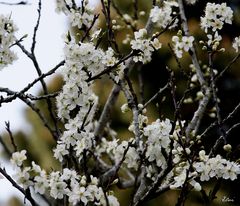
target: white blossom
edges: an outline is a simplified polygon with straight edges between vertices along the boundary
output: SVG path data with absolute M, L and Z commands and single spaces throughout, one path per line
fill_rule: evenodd
M 192 36 L 180 36 L 182 37 L 177 36 L 173 36 L 172 38 L 173 44 L 173 49 L 177 57 L 178 58 L 182 58 L 183 52 L 183 51 L 188 52 L 193 46 L 194 37 Z
M 132 49 L 138 51 L 139 53 L 132 59 L 136 62 L 141 62 L 145 64 L 146 63 L 151 61 L 151 56 L 154 49 L 158 49 L 161 48 L 161 45 L 157 38 L 156 38 L 152 41 L 151 39 L 147 38 L 147 30 L 145 29 L 141 29 L 138 31 L 134 32 L 134 35 L 135 39 L 130 41 L 131 47 Z
M 17 169 L 17 173 L 14 176 L 14 177 L 19 184 L 23 186 L 24 189 L 26 189 L 31 186 L 33 185 L 33 183 L 30 179 L 30 175 L 29 173 L 31 169 L 30 167 L 25 167 L 21 170 L 20 168 Z
M 147 138 L 147 147 L 146 156 L 150 162 L 156 161 L 157 166 L 160 167 L 165 168 L 166 164 L 166 161 L 162 153 L 162 149 L 164 149 L 168 152 L 170 141 L 170 136 L 169 134 L 171 130 L 172 126 L 169 119 L 164 120 L 166 121 L 160 121 L 158 118 L 157 120 L 144 128 L 144 134 Z
M 238 174 L 240 174 L 240 165 L 234 162 L 231 162 L 223 158 L 219 155 L 218 155 L 215 157 L 209 158 L 209 156 L 207 155 L 205 155 L 205 151 L 201 151 L 200 150 L 199 155 L 201 162 L 197 162 L 193 165 L 196 170 L 200 175 L 200 180 L 203 181 L 207 181 L 211 178 L 215 177 L 217 178 L 221 178 L 233 180 L 237 179 Z
M 239 51 L 240 45 L 240 37 L 235 37 L 234 41 L 233 42 L 232 46 L 235 50 L 237 53 Z
M 80 187 L 79 185 L 75 185 L 75 186 L 72 191 L 69 195 L 69 202 L 72 202 L 74 206 L 75 205 L 79 202 L 81 202 L 85 205 L 87 205 L 87 204 L 89 200 L 87 200 L 91 197 L 91 193 L 87 190 L 86 189 L 85 187 Z
M 205 9 L 205 16 L 203 17 L 201 17 L 201 26 L 207 34 L 210 28 L 213 32 L 214 32 L 218 30 L 221 30 L 224 24 L 224 23 L 231 24 L 232 24 L 233 11 L 232 10 L 230 7 L 227 7 L 226 3 L 218 4 L 214 3 L 210 3 L 208 2 Z
M 12 154 L 11 163 L 16 166 L 22 166 L 23 162 L 23 161 L 27 159 L 26 154 L 26 150 L 23 150 L 19 152 L 15 152 Z
M 34 191 L 37 193 L 44 194 L 49 185 L 48 182 L 47 176 L 46 173 L 41 173 L 38 177 L 37 174 L 34 178 Z
M 173 11 L 172 7 L 178 7 L 178 5 L 177 3 L 173 4 L 171 4 L 166 1 L 164 1 L 164 6 L 160 8 L 158 6 L 154 6 L 151 10 L 150 13 L 150 17 L 152 22 L 155 23 L 156 27 L 163 29 L 165 29 L 168 25 L 171 28 L 175 27 L 177 23 L 177 19 L 176 19 L 171 26 L 170 23 L 172 23 L 174 17 L 173 15 Z
M 54 157 L 60 161 L 61 162 L 63 161 L 63 157 L 68 154 L 69 154 L 69 152 L 66 148 L 65 144 L 61 143 L 62 144 L 57 144 L 57 147 L 53 150 L 54 152 Z

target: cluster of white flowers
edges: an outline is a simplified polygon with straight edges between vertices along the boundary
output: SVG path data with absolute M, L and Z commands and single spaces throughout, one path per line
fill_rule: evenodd
M 216 156 L 211 158 L 207 155 L 206 154 L 204 150 L 199 151 L 199 160 L 191 164 L 195 170 L 191 172 L 190 165 L 188 161 L 182 159 L 181 162 L 179 158 L 179 162 L 175 168 L 174 169 L 173 181 L 170 187 L 172 189 L 181 188 L 187 178 L 188 183 L 193 186 L 194 190 L 199 191 L 201 190 L 201 184 L 195 180 L 199 177 L 201 182 L 205 181 L 209 181 L 212 178 L 221 178 L 225 179 L 236 180 L 238 175 L 240 174 L 240 165 L 234 162 L 229 161 L 223 158 L 219 155 Z
M 78 28 L 82 28 L 83 26 L 90 27 L 93 21 L 94 17 L 94 8 L 90 5 L 88 0 L 84 0 L 79 6 L 75 3 L 77 5 L 74 5 L 72 0 L 56 0 L 56 6 L 57 4 L 56 11 L 59 12 L 63 12 L 68 16 L 72 26 L 77 26 Z
M 149 38 L 147 38 L 147 30 L 145 29 L 140 29 L 139 31 L 135 32 L 134 31 L 134 35 L 135 39 L 130 42 L 131 46 L 132 49 L 139 52 L 140 53 L 133 57 L 133 60 L 136 62 L 141 62 L 145 64 L 146 63 L 151 61 L 151 56 L 153 51 L 161 48 L 161 44 L 157 38 L 154 38 L 154 40 L 152 40 Z
M 240 37 L 235 37 L 235 38 L 232 45 L 236 52 L 238 52 L 240 47 Z
M 205 32 L 208 33 L 208 30 L 215 32 L 215 31 L 220 30 L 223 28 L 224 23 L 231 24 L 232 22 L 233 12 L 231 8 L 226 5 L 226 3 L 219 4 L 211 3 L 207 3 L 205 11 L 205 16 L 203 17 L 201 17 L 201 24 L 202 30 L 203 28 Z
M 173 36 L 172 39 L 174 47 L 173 49 L 175 53 L 178 58 L 182 58 L 183 52 L 183 51 L 188 52 L 191 47 L 193 47 L 193 45 L 194 37 L 192 36 L 184 36 L 178 35 L 180 36 Z
M 13 153 L 11 161 L 16 169 L 16 173 L 14 176 L 17 182 L 25 189 L 33 187 L 35 192 L 41 194 L 49 193 L 52 198 L 57 199 L 63 199 L 65 196 L 69 198 L 69 202 L 73 205 L 77 205 L 82 202 L 85 206 L 89 203 L 93 203 L 96 205 L 102 205 L 104 206 L 109 205 L 114 206 L 118 206 L 119 204 L 116 198 L 111 193 L 107 194 L 109 204 L 107 204 L 105 195 L 102 188 L 98 186 L 99 184 L 97 177 L 90 176 L 91 181 L 87 182 L 86 176 L 81 176 L 76 173 L 76 171 L 64 168 L 62 172 L 56 171 L 52 171 L 48 176 L 45 170 L 42 170 L 40 166 L 33 161 L 31 167 L 21 167 L 24 160 L 26 160 L 26 151 L 22 150 L 21 152 L 17 152 Z
M 48 184 L 47 175 L 45 171 L 41 169 L 39 165 L 35 164 L 35 162 L 32 162 L 32 166 L 30 167 L 25 167 L 23 166 L 23 162 L 27 159 L 26 154 L 26 150 L 21 150 L 23 151 L 13 153 L 12 155 L 11 162 L 14 167 L 15 171 L 16 169 L 16 175 L 15 173 L 14 177 L 18 183 L 22 185 L 25 189 L 31 187 L 29 186 L 33 186 L 36 193 L 38 193 L 43 194 L 48 187 L 49 186 Z
M 174 169 L 173 182 L 171 183 L 170 188 L 173 189 L 181 188 L 186 181 L 187 179 L 187 183 L 188 183 L 192 186 L 195 191 L 200 191 L 202 187 L 201 187 L 200 183 L 199 183 L 194 179 L 197 177 L 197 173 L 195 172 L 190 172 L 190 166 L 188 162 L 182 162 L 175 168 Z
M 220 44 L 221 39 L 222 41 L 222 36 L 218 34 L 218 32 L 213 33 L 215 34 L 208 34 L 207 37 L 208 39 L 207 44 L 208 48 L 210 48 L 215 51 L 216 49 L 217 51 L 217 49 Z
M 155 6 L 151 9 L 150 14 L 151 21 L 155 24 L 155 26 L 159 28 L 164 29 L 168 26 L 170 27 L 168 28 L 174 28 L 177 24 L 178 20 L 177 19 L 173 22 L 172 22 L 174 17 L 173 14 L 174 14 L 173 9 L 173 7 L 178 7 L 178 5 L 176 2 L 172 2 L 164 1 L 164 3 L 162 7 L 160 8 L 157 6 Z M 172 25 L 169 24 L 172 23 Z
M 199 153 L 200 162 L 197 162 L 193 164 L 193 165 L 196 170 L 200 175 L 200 180 L 203 181 L 207 181 L 211 178 L 220 178 L 233 180 L 237 179 L 237 175 L 240 174 L 240 165 L 234 162 L 231 162 L 223 158 L 219 155 L 215 157 L 211 158 L 207 155 L 206 155 L 204 150 L 201 150 Z
M 169 119 L 164 120 L 166 121 L 160 121 L 158 118 L 156 121 L 144 128 L 144 134 L 147 138 L 147 142 L 146 140 L 147 146 L 146 157 L 148 158 L 149 162 L 151 162 L 155 161 L 157 166 L 160 167 L 165 168 L 166 166 L 166 161 L 162 153 L 162 149 L 165 149 L 166 152 L 170 151 L 169 150 L 169 145 L 171 141 L 169 132 L 170 133 L 172 126 Z
M 6 16 L 0 15 L 0 71 L 3 67 L 7 66 L 17 59 L 17 58 L 16 54 L 12 51 L 10 49 L 11 46 L 15 41 L 16 40 L 15 33 L 17 30 L 17 28 L 11 19 L 10 15 L 8 16 Z
M 98 155 L 101 156 L 105 154 L 107 154 L 110 159 L 116 163 L 117 163 L 122 160 L 125 150 L 127 150 L 127 152 L 124 159 L 122 167 L 123 166 L 125 166 L 130 169 L 134 169 L 137 170 L 138 166 L 139 155 L 136 150 L 135 147 L 129 145 L 129 141 L 123 141 L 120 143 L 119 144 L 119 139 L 115 139 L 111 141 L 109 141 L 105 138 L 102 138 L 101 140 L 101 144 L 97 146 L 96 150 Z
M 79 45 L 73 42 L 71 42 L 65 46 L 65 66 L 63 70 L 63 75 L 65 83 L 62 89 L 62 91 L 57 98 L 58 117 L 68 122 L 65 125 L 66 130 L 58 142 L 57 148 L 54 151 L 54 155 L 58 160 L 62 161 L 64 156 L 69 154 L 70 145 L 72 147 L 81 161 L 81 155 L 84 149 L 88 149 L 92 147 L 94 142 L 93 138 L 94 136 L 91 130 L 91 124 L 86 124 L 93 122 L 93 119 L 98 101 L 98 97 L 94 93 L 92 89 L 92 84 L 87 82 L 86 80 L 102 71 L 107 67 L 116 64 L 117 60 L 114 56 L 113 50 L 110 47 L 106 52 L 101 49 L 95 49 L 94 43 L 82 43 Z
M 23 151 L 13 153 L 11 160 L 11 162 L 14 166 L 15 165 L 19 167 L 22 166 L 23 162 L 23 161 L 27 159 L 26 154 L 26 150 L 21 150 Z

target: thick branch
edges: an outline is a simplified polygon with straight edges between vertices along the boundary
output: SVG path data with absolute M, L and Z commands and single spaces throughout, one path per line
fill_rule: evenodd
M 106 103 L 99 119 L 98 124 L 94 132 L 95 136 L 100 137 L 101 137 L 102 134 L 106 124 L 108 123 L 111 112 L 112 109 L 117 99 L 121 89 L 120 88 L 116 83 L 111 91 L 110 95 L 109 95 Z M 135 64 L 132 58 L 128 59 L 125 66 L 126 68 L 126 72 L 127 74 L 130 70 L 131 71 Z M 145 28 L 146 28 L 147 32 L 149 36 L 152 34 L 153 30 L 153 24 L 150 18 L 149 18 Z

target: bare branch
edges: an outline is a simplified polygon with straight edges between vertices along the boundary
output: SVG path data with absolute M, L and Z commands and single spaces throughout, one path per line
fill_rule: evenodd
M 41 0 L 39 0 L 38 5 L 38 11 L 37 9 L 38 13 L 38 16 L 36 24 L 34 28 L 32 40 L 31 52 L 34 56 L 34 54 L 36 43 L 36 37 L 40 22 L 41 14 L 41 7 L 42 9 L 41 4 Z
M 16 3 L 2 2 L 1 0 L 0 4 L 10 6 L 24 5 L 31 5 L 27 2 L 29 1 L 21 1 Z
M 14 138 L 12 132 L 10 128 L 10 122 L 5 122 L 7 132 L 8 132 L 10 139 L 14 149 L 14 152 L 18 151 L 17 145 L 15 143 Z

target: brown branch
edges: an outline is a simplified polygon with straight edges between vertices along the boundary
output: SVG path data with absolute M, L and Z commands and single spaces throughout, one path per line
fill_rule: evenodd
M 34 28 L 33 36 L 32 41 L 31 52 L 27 51 L 23 45 L 21 45 L 19 41 L 16 42 L 16 46 L 17 44 L 23 52 L 24 53 L 30 58 L 36 70 L 39 77 L 42 75 L 42 71 L 35 55 L 36 37 L 39 26 L 41 15 L 41 0 L 39 0 L 38 9 L 38 16 L 37 20 L 36 25 Z M 46 100 L 48 106 L 48 110 L 51 118 L 53 122 L 55 129 L 59 136 L 60 133 L 59 129 L 57 125 L 57 121 L 53 111 L 53 108 L 51 100 L 48 97 Z M 42 85 L 43 91 L 45 95 L 48 95 L 48 90 L 45 82 L 43 78 L 39 80 L 40 81 Z
M 96 137 L 101 137 L 102 134 L 106 124 L 108 123 L 112 108 L 114 105 L 117 99 L 121 89 L 119 85 L 115 84 L 108 97 L 107 101 L 101 114 L 99 119 L 98 124 L 95 129 L 94 133 Z M 131 71 L 135 64 L 132 58 L 130 58 L 126 63 L 125 67 L 126 67 L 125 71 L 127 74 L 130 70 Z M 147 23 L 145 27 L 149 36 L 152 34 L 152 28 L 153 26 L 151 21 L 150 18 L 149 18 Z
M 36 113 L 39 117 L 43 123 L 46 128 L 50 131 L 56 141 L 58 139 L 58 135 L 50 126 L 48 122 L 45 118 L 43 114 L 41 112 L 39 108 L 38 108 L 30 101 L 28 99 L 24 94 L 24 93 L 19 92 L 15 92 L 9 89 L 5 89 L 5 93 L 6 91 L 8 95 L 11 95 L 17 98 L 18 98 L 28 105 L 32 110 L 36 112 Z
M 99 78 L 103 75 L 109 73 L 118 66 L 122 63 L 123 63 L 127 60 L 137 54 L 134 51 L 130 53 L 118 61 L 115 65 L 111 66 L 109 66 L 109 67 L 98 74 L 97 74 L 94 76 L 87 79 L 86 81 L 89 82 L 91 81 Z
M 207 87 L 207 83 L 201 70 L 198 60 L 195 47 L 193 46 L 189 51 L 190 57 L 191 55 L 192 62 L 196 70 L 196 74 L 199 82 L 201 86 L 201 89 L 205 96 L 204 96 L 202 100 L 199 104 L 197 111 L 195 112 L 193 117 L 191 121 L 187 127 L 186 131 L 186 135 L 189 139 L 189 135 L 190 135 L 192 131 L 198 132 L 197 131 L 200 125 L 202 118 L 212 94 L 211 90 L 212 89 Z M 186 36 L 189 36 L 189 30 L 187 22 L 187 19 L 185 14 L 183 0 L 178 0 L 180 15 L 182 23 L 183 30 Z
M 104 187 L 102 188 L 108 188 L 115 179 L 117 177 L 117 173 L 119 170 L 125 159 L 125 158 L 130 146 L 132 145 L 132 142 L 129 142 L 127 148 L 124 150 L 121 160 L 114 165 L 111 169 L 107 170 L 104 174 L 100 176 L 100 185 Z
M 16 183 L 11 177 L 12 176 L 9 176 L 5 170 L 6 169 L 2 169 L 0 166 L 0 172 L 12 185 L 14 187 L 20 191 L 31 204 L 33 206 L 38 206 L 39 204 L 33 199 L 31 195 L 30 190 L 25 190 Z
M 225 136 L 220 136 L 216 141 L 209 154 L 209 156 L 210 156 L 214 155 L 219 147 L 224 145 L 226 142 L 226 140 L 229 134 L 235 129 L 240 126 L 240 123 L 237 123 L 232 126 L 225 132 Z
M 14 94 L 13 94 L 9 97 L 3 98 L 3 96 L 0 100 L 0 106 L 1 104 L 2 103 L 7 103 L 12 101 L 16 99 L 17 98 L 18 98 L 19 93 L 22 94 L 23 94 L 33 87 L 34 85 L 40 81 L 40 80 L 45 78 L 46 77 L 51 75 L 56 72 L 57 68 L 58 69 L 65 64 L 65 61 L 62 61 L 58 64 L 52 69 L 46 73 L 44 73 L 40 76 L 34 80 L 25 87 L 20 91 L 18 92 L 14 92 Z M 0 92 L 5 92 L 9 89 L 7 88 L 1 88 L 0 86 Z
M 170 85 L 169 86 L 169 81 L 165 86 L 159 89 L 157 93 L 152 96 L 144 105 L 143 108 L 145 108 L 153 101 L 161 94 L 167 89 L 168 89 Z
M 200 84 L 203 88 L 204 87 L 206 86 L 206 82 L 205 80 L 199 64 L 196 52 L 196 49 L 194 47 L 190 48 L 189 53 L 191 56 L 193 65 L 194 65 L 196 69 L 196 73 Z M 187 20 L 185 13 L 183 2 L 183 0 L 178 0 L 180 15 L 182 23 L 183 30 L 186 36 L 190 36 Z
M 234 118 L 234 117 L 240 110 L 240 101 L 238 104 L 231 113 L 227 114 L 229 115 L 223 119 L 222 123 L 224 124 L 228 121 Z M 209 131 L 215 127 L 216 125 L 217 127 L 217 121 L 213 123 L 208 127 L 204 130 L 204 132 L 199 136 L 204 137 L 205 137 Z
M 18 150 L 17 146 L 14 140 L 14 138 L 12 132 L 10 128 L 10 122 L 5 122 L 7 132 L 8 132 L 10 139 L 14 149 L 14 152 L 17 152 Z
M 214 81 L 216 81 L 223 76 L 224 73 L 230 68 L 231 68 L 232 65 L 239 59 L 240 55 L 240 53 L 238 53 L 229 63 L 219 74 L 215 76 Z
M 34 28 L 32 40 L 31 52 L 35 57 L 34 53 L 35 51 L 36 41 L 36 37 L 40 22 L 41 14 L 41 7 L 42 9 L 41 4 L 41 0 L 39 0 L 38 5 L 38 10 L 37 8 L 38 14 L 38 16 L 36 24 Z
M 220 108 L 218 102 L 217 92 L 216 85 L 214 79 L 213 62 L 212 57 L 213 59 L 213 53 L 209 53 L 209 66 L 210 70 L 211 82 L 210 84 L 213 95 L 213 99 L 215 104 L 216 109 L 217 123 L 220 129 L 220 133 L 221 132 L 224 139 L 225 145 L 226 143 L 226 133 L 223 127 L 223 124 L 220 112 Z
M 81 40 L 82 43 L 85 39 L 86 38 L 87 38 L 91 30 L 96 22 L 96 21 L 99 17 L 99 13 L 98 15 L 94 15 L 93 21 L 92 22 L 89 28 L 88 27 L 85 33 L 85 34 Z

